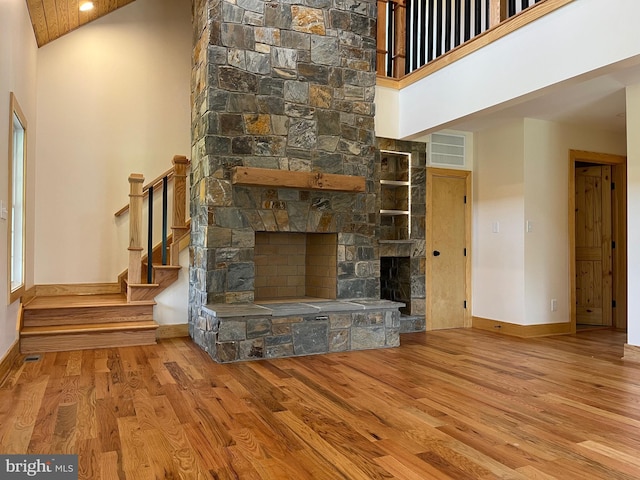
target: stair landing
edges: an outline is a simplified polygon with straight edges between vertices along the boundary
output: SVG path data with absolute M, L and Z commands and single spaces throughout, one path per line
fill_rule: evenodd
M 106 348 L 120 346 L 144 345 L 156 343 L 156 330 L 158 326 L 153 319 L 153 309 L 154 301 L 142 301 L 128 304 L 125 294 L 104 294 L 100 295 L 69 295 L 37 297 L 24 306 L 23 325 L 20 336 L 20 348 L 22 353 L 32 353 L 83 349 Z

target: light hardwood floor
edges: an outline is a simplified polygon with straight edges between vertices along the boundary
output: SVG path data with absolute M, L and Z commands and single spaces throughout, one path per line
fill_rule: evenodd
M 162 340 L 159 345 L 43 354 L 41 361 L 23 364 L 0 385 L 0 453 L 79 453 L 80 479 L 387 479 L 640 479 L 640 365 L 620 361 L 626 335 L 612 331 L 594 331 L 572 336 L 538 339 L 520 339 L 474 330 L 452 330 L 429 333 L 403 335 L 401 348 L 224 365 L 217 365 L 187 339 Z

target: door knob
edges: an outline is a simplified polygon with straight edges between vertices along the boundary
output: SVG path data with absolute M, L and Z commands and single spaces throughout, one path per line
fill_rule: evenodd
M 440 252 L 436 250 L 433 251 L 433 256 L 437 257 L 438 256 L 440 255 Z

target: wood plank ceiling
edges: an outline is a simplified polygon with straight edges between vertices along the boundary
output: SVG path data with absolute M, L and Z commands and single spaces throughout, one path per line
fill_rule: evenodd
M 79 7 L 85 0 L 26 0 L 37 43 L 40 47 L 79 27 L 111 12 L 135 0 L 93 0 L 94 8 L 87 12 L 80 12 Z

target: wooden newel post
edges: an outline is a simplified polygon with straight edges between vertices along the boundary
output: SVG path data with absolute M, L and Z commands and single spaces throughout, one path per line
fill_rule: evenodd
M 378 76 L 386 76 L 386 61 L 385 63 L 387 52 L 387 33 L 386 29 L 387 15 L 387 0 L 377 0 L 377 40 L 376 71 Z
M 405 75 L 406 53 L 406 7 L 405 0 L 394 0 L 394 12 L 395 38 L 393 56 L 393 78 L 399 78 Z
M 142 221 L 143 189 L 144 175 L 134 173 L 129 176 L 130 191 L 129 210 L 130 214 L 129 219 L 129 257 L 128 276 L 127 281 L 129 285 L 141 283 L 142 257 L 142 246 L 141 239 Z M 127 300 L 131 302 L 131 289 L 127 288 Z
M 179 240 L 187 233 L 188 229 L 186 225 L 186 174 L 189 163 L 189 161 L 185 156 L 177 155 L 173 159 L 174 170 L 173 201 L 172 230 L 173 241 L 171 247 L 171 253 L 170 257 L 171 265 L 179 265 Z

